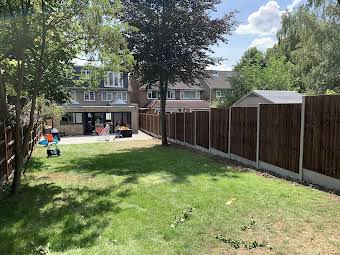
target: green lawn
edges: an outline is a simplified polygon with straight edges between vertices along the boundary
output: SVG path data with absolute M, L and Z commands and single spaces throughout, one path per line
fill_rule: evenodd
M 21 194 L 16 197 L 0 196 L 0 254 L 36 254 L 39 246 L 46 251 L 48 246 L 51 254 L 124 254 L 128 255 L 159 254 L 288 254 L 340 254 L 340 198 L 326 193 L 282 180 L 244 171 L 240 167 L 229 166 L 208 156 L 171 146 L 167 148 L 161 147 L 157 141 L 120 142 L 84 145 L 61 145 L 62 157 L 47 159 L 44 148 L 39 148 L 35 153 L 23 183 Z M 256 246 L 256 242 L 265 246 L 248 250 L 248 246 Z M 175 217 L 186 218 L 187 219 L 174 221 Z M 221 234 L 225 237 L 215 238 Z M 181 212 L 188 210 L 185 215 Z

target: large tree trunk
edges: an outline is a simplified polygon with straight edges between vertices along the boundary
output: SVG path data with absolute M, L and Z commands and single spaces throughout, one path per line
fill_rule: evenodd
M 167 87 L 167 81 L 165 81 L 161 80 L 160 85 L 160 95 L 161 109 L 160 114 L 161 128 L 162 144 L 163 146 L 167 146 L 168 145 L 166 133 L 166 116 L 165 111 L 166 105 Z

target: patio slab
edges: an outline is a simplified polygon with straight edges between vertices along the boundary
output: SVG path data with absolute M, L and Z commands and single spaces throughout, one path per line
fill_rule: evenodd
M 59 145 L 72 144 L 79 144 L 98 143 L 104 143 L 109 141 L 100 141 L 98 136 L 71 136 L 69 137 L 62 137 L 60 142 Z M 110 134 L 110 138 L 109 142 L 116 142 L 133 141 L 137 141 L 150 140 L 154 139 L 154 138 L 140 131 L 139 130 L 138 134 L 132 134 L 134 135 L 130 138 L 115 138 L 115 136 Z

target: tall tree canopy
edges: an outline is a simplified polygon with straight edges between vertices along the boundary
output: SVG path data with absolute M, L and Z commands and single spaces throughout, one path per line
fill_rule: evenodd
M 282 27 L 278 34 L 278 46 L 284 53 L 289 61 L 293 63 L 294 70 L 293 74 L 298 86 L 300 90 L 315 94 L 323 93 L 327 90 L 333 90 L 340 91 L 340 74 L 339 76 L 340 65 L 340 6 L 337 1 L 329 0 L 311 0 L 307 5 L 300 7 L 297 11 L 283 15 L 282 22 Z
M 141 79 L 143 83 L 150 84 L 158 84 L 160 89 L 161 109 L 162 145 L 167 144 L 166 136 L 165 113 L 166 95 L 169 82 L 182 81 L 186 83 L 193 83 L 195 78 L 199 75 L 203 75 L 205 67 L 216 62 L 216 60 L 210 56 L 211 51 L 210 46 L 218 42 L 227 43 L 226 36 L 230 34 L 236 24 L 234 18 L 235 12 L 231 12 L 220 18 L 212 18 L 211 13 L 215 11 L 215 6 L 221 2 L 220 0 L 188 0 L 184 1 L 170 0 L 122 0 L 125 7 L 124 21 L 137 29 L 133 32 L 127 34 L 127 39 L 131 50 L 136 60 L 136 67 L 135 72 Z
M 72 60 L 81 54 L 85 56 L 90 64 L 94 61 L 102 63 L 101 69 L 120 69 L 132 62 L 132 57 L 129 53 L 122 31 L 129 28 L 122 23 L 117 21 L 121 6 L 119 1 L 103 0 L 66 0 L 62 1 L 56 0 L 0 0 L 0 89 L 1 115 L 2 121 L 6 121 L 8 114 L 6 102 L 7 94 L 13 95 L 15 99 L 15 121 L 13 125 L 15 129 L 15 161 L 16 165 L 12 189 L 13 194 L 18 191 L 23 163 L 23 155 L 27 153 L 30 134 L 34 124 L 38 96 L 53 102 L 64 102 L 68 97 L 66 86 L 73 82 L 73 64 Z M 28 127 L 22 138 L 21 133 L 23 122 L 21 116 L 26 104 L 30 107 L 28 123 Z

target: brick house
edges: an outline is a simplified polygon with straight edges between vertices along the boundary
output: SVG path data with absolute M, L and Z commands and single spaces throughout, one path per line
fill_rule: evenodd
M 138 105 L 131 103 L 129 88 L 129 76 L 127 73 L 111 72 L 112 71 L 106 73 L 100 83 L 99 88 L 95 91 L 91 91 L 83 87 L 70 87 L 69 90 L 72 100 L 63 106 L 64 111 L 65 113 L 60 123 L 57 127 L 61 132 L 64 132 L 68 135 L 88 135 L 93 134 L 97 126 L 104 126 L 109 123 L 112 132 L 115 125 L 127 126 L 132 129 L 133 133 L 138 133 Z M 80 67 L 76 67 L 76 72 L 85 76 L 90 76 L 92 71 Z
M 198 110 L 206 110 L 210 109 L 210 102 L 218 100 L 222 97 L 224 93 L 227 93 L 231 86 L 227 79 L 234 75 L 232 72 L 208 71 L 208 78 L 199 77 L 196 79 L 194 84 L 186 84 L 182 82 L 177 82 L 168 86 L 166 112 L 180 112 Z M 142 109 L 154 112 L 159 112 L 160 110 L 159 90 L 158 86 L 148 86 L 144 85 L 140 86 L 136 79 L 131 79 L 130 86 L 132 102 L 136 103 Z

